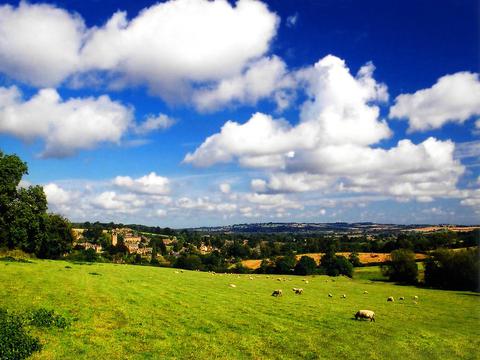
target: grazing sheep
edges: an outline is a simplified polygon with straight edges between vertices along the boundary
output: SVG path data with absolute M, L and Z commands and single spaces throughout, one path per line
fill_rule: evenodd
M 275 296 L 276 297 L 284 295 L 282 294 L 282 290 L 280 289 L 276 289 L 278 290 L 274 290 L 271 296 Z
M 418 296 L 415 295 L 414 298 L 414 300 L 418 300 Z
M 365 291 L 362 293 L 367 294 L 368 294 L 368 291 Z
M 175 274 L 179 274 L 179 272 L 177 271 L 175 271 Z
M 370 321 L 374 321 L 375 323 L 375 314 L 373 311 L 369 310 L 359 310 L 355 315 L 355 319 L 358 320 L 359 318 L 362 319 L 370 319 Z
M 307 280 L 305 280 L 305 284 L 309 284 L 309 281 Z
M 269 277 L 271 276 L 266 276 L 267 279 L 271 278 Z
M 282 281 L 282 279 L 281 278 L 277 278 L 277 281 Z
M 329 292 L 328 297 L 332 298 L 330 297 L 332 297 L 334 296 L 330 293 Z
M 236 286 L 237 285 L 233 284 L 228 285 L 233 288 L 236 288 Z
M 253 280 L 253 277 L 250 276 L 249 279 L 252 280 Z
M 387 302 L 394 302 L 394 298 L 391 296 L 387 298 Z
M 342 298 L 346 298 L 347 297 L 346 294 L 344 294 L 340 297 Z
M 301 295 L 303 293 L 303 289 L 301 288 L 294 288 L 291 290 L 293 290 L 295 294 Z
M 400 299 L 398 300 L 402 300 L 400 301 L 405 300 L 403 296 L 398 298 Z

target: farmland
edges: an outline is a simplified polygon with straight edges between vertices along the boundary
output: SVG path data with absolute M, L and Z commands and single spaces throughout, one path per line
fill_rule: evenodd
M 44 344 L 43 350 L 34 355 L 32 359 L 155 359 L 160 358 L 237 359 L 310 358 L 397 359 L 409 354 L 409 358 L 476 359 L 480 344 L 480 295 L 469 292 L 431 290 L 370 280 L 381 277 L 376 267 L 361 268 L 354 278 L 318 276 L 309 277 L 281 276 L 282 282 L 276 276 L 256 275 L 231 275 L 184 271 L 174 269 L 110 264 L 83 264 L 60 261 L 35 260 L 30 263 L 0 262 L 0 306 L 14 312 L 21 312 L 33 307 L 51 308 L 71 321 L 68 329 L 31 330 Z M 376 312 L 376 323 L 352 320 L 357 309 L 370 309 Z M 304 288 L 304 294 L 296 297 L 291 290 L 292 286 Z M 284 295 L 278 298 L 269 296 L 274 289 L 283 289 Z M 387 296 L 395 296 L 395 303 L 386 303 Z M 417 305 L 412 299 L 416 294 L 419 298 Z M 397 300 L 404 295 L 405 301 Z

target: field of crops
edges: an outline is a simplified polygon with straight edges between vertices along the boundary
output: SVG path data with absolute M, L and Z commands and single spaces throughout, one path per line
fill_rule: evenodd
M 423 289 L 407 286 L 399 286 L 382 281 L 377 268 L 362 268 L 353 280 L 345 277 L 331 278 L 324 276 L 307 277 L 283 276 L 249 275 L 232 275 L 182 271 L 174 269 L 108 264 L 77 264 L 60 261 L 35 261 L 31 263 L 0 262 L 0 307 L 16 312 L 42 307 L 54 310 L 72 322 L 66 329 L 31 330 L 43 343 L 43 351 L 34 354 L 33 359 L 297 359 L 335 358 L 362 359 L 478 359 L 480 344 L 480 297 L 477 293 Z M 376 322 L 353 320 L 353 314 L 360 309 L 370 309 L 376 312 Z M 304 295 L 294 295 L 292 287 L 303 287 Z M 283 289 L 283 297 L 271 297 L 274 289 Z M 387 296 L 394 296 L 396 302 L 386 302 Z M 414 303 L 413 296 L 418 296 L 418 302 Z

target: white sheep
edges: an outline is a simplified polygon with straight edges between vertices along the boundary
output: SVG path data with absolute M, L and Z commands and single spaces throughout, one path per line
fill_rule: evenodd
M 276 297 L 284 295 L 282 294 L 282 290 L 280 289 L 276 289 L 278 290 L 274 290 L 271 296 L 275 296 Z
M 236 288 L 236 286 L 237 285 L 233 284 L 228 285 L 233 288 Z
M 342 298 L 346 298 L 347 297 L 346 294 L 344 294 L 340 297 Z
M 328 297 L 332 298 L 330 297 L 332 297 L 334 296 L 330 293 L 329 292 Z
M 362 319 L 370 319 L 370 321 L 374 321 L 375 323 L 375 314 L 373 311 L 369 310 L 359 310 L 355 315 L 355 319 L 358 320 L 359 318 Z
M 394 298 L 391 296 L 387 298 L 387 302 L 394 302 Z
M 303 293 L 303 289 L 301 288 L 294 288 L 291 290 L 293 290 L 295 294 L 301 295 Z
M 403 296 L 398 298 L 400 299 L 398 300 L 402 301 L 405 300 Z
M 415 295 L 414 298 L 414 300 L 418 300 L 418 296 Z
M 367 292 L 366 290 L 362 293 L 367 294 L 368 294 L 368 290 Z

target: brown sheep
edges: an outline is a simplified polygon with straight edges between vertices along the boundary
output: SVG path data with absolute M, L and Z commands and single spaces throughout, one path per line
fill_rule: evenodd
M 355 319 L 358 320 L 359 318 L 362 319 L 370 319 L 370 321 L 374 321 L 375 323 L 375 314 L 373 311 L 369 310 L 359 310 L 355 315 Z

